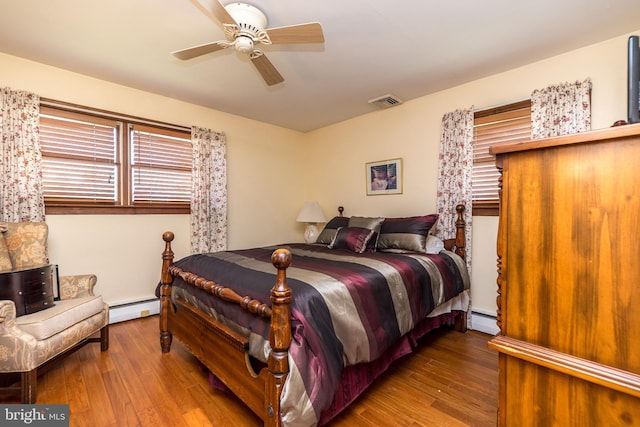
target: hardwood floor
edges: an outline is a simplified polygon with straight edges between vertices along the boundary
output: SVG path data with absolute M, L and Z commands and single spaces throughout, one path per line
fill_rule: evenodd
M 99 352 L 99 345 L 89 344 L 71 355 L 39 377 L 37 397 L 37 404 L 69 403 L 70 407 L 70 426 L 108 426 L 260 426 L 261 422 L 251 411 L 232 395 L 214 390 L 208 386 L 207 377 L 187 350 L 175 339 L 170 353 L 163 355 L 160 350 L 157 315 L 145 318 L 110 325 L 110 349 L 104 353 Z M 446 328 L 426 336 L 417 352 L 398 361 L 362 396 L 332 422 L 331 426 L 349 427 L 366 426 L 495 426 L 498 396 L 497 353 L 487 348 L 488 335 L 473 331 L 461 333 Z M 20 403 L 17 398 L 3 398 L 0 403 Z

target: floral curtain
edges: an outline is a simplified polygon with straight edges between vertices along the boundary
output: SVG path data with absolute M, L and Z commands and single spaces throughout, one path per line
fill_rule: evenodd
M 226 139 L 225 134 L 206 129 L 193 126 L 191 130 L 193 149 L 191 215 L 191 253 L 202 253 L 226 250 L 227 246 L 227 196 L 226 179 Z
M 443 115 L 442 123 L 441 142 L 439 156 L 439 174 L 437 194 L 437 212 L 439 216 L 439 223 L 436 232 L 439 238 L 453 238 L 456 232 L 455 226 L 456 214 L 454 207 L 458 204 L 464 204 L 466 208 L 464 218 L 466 222 L 466 243 L 467 265 L 471 273 L 471 240 L 472 218 L 472 185 L 473 151 L 472 142 L 473 134 L 474 115 L 472 109 L 459 110 Z
M 591 130 L 591 101 L 590 97 L 591 87 L 590 78 L 580 82 L 561 84 L 534 91 L 531 96 L 531 106 L 532 138 L 536 139 L 571 134 Z
M 41 160 L 41 154 L 38 129 L 39 123 L 39 95 L 22 91 L 14 91 L 9 88 L 1 88 L 0 93 L 0 220 L 11 222 L 34 221 L 45 221 L 45 209 L 42 183 Z

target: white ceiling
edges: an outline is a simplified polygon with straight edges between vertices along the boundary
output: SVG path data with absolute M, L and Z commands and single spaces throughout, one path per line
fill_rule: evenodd
M 367 101 L 390 93 L 405 101 L 637 30 L 640 26 L 640 0 L 634 0 L 315 0 L 246 0 L 266 13 L 269 28 L 316 21 L 321 23 L 325 37 L 325 45 L 271 45 L 263 49 L 285 79 L 284 83 L 268 87 L 247 58 L 227 49 L 188 61 L 173 59 L 170 52 L 225 38 L 222 28 L 204 15 L 188 0 L 0 0 L 0 51 L 53 66 L 219 110 L 301 131 L 308 131 L 376 110 Z

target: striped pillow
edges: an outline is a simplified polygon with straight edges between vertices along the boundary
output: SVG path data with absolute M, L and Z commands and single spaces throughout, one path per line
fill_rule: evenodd
M 336 216 L 327 223 L 315 242 L 328 245 L 331 244 L 334 238 L 339 227 L 347 227 L 349 222 L 349 217 Z
M 400 218 L 386 218 L 382 224 L 377 244 L 377 249 L 381 251 L 396 251 L 400 250 L 418 252 L 426 252 L 426 247 L 427 237 L 430 230 L 436 222 L 438 218 L 437 214 L 430 215 Z
M 367 249 L 367 245 L 376 232 L 374 230 L 360 227 L 342 227 L 338 229 L 334 239 L 328 247 L 332 249 L 347 249 L 353 252 L 362 253 Z
M 349 219 L 348 227 L 358 227 L 370 229 L 374 231 L 375 233 L 370 240 L 367 246 L 367 250 L 373 252 L 376 250 L 378 238 L 380 232 L 381 226 L 384 220 L 384 217 L 360 217 L 354 216 Z

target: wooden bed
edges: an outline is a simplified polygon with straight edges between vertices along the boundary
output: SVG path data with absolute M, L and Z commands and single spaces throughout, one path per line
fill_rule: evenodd
M 211 371 L 215 378 L 227 387 L 264 421 L 264 426 L 299 425 L 308 424 L 308 420 L 298 424 L 295 419 L 283 418 L 281 411 L 281 400 L 288 376 L 292 373 L 290 349 L 292 344 L 292 300 L 295 296 L 287 283 L 287 269 L 292 263 L 292 252 L 286 248 L 275 249 L 270 256 L 275 272 L 275 276 L 268 300 L 253 299 L 233 290 L 232 285 L 224 286 L 174 265 L 174 254 L 170 245 L 175 235 L 171 232 L 165 232 L 162 237 L 165 243 L 165 248 L 162 254 L 162 272 L 158 291 L 160 298 L 160 343 L 163 354 L 169 352 L 173 336 L 177 338 L 198 359 Z M 223 316 L 211 315 L 188 299 L 175 294 L 174 278 L 183 286 L 199 288 L 246 315 L 254 316 L 267 324 L 269 350 L 263 363 L 250 356 L 251 339 L 236 325 L 227 321 Z M 412 338 L 416 340 L 426 332 L 443 324 L 455 324 L 456 330 L 465 331 L 467 312 L 460 310 L 452 310 L 420 321 Z M 456 254 L 464 260 L 465 254 L 465 223 L 463 218 L 464 206 L 457 205 L 456 237 L 444 240 L 445 249 Z M 329 420 L 356 396 L 337 398 L 340 402 L 315 421 L 321 424 Z M 397 356 L 377 365 L 374 361 L 362 364 L 370 372 L 372 368 L 376 373 L 365 381 L 365 389 Z M 345 369 L 341 378 L 341 386 L 354 371 Z

